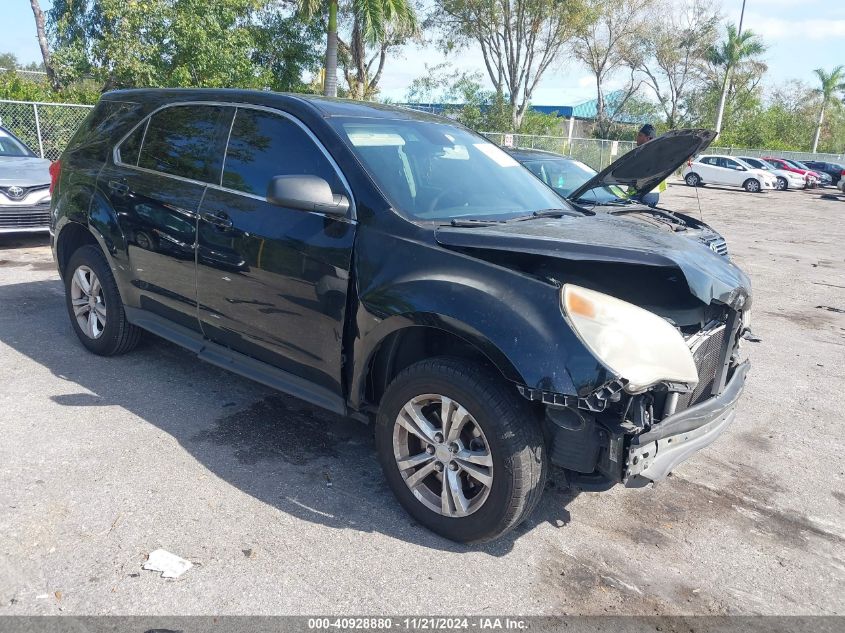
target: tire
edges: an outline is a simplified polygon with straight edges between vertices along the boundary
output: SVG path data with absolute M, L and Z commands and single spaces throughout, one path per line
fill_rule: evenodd
M 777 190 L 784 191 L 788 190 L 788 182 L 786 178 L 782 177 L 777 177 L 777 187 L 776 185 Z
M 699 186 L 701 183 L 701 178 L 695 172 L 691 172 L 685 177 L 685 181 L 688 186 L 695 187 Z
M 113 356 L 131 351 L 139 343 L 141 330 L 127 321 L 125 313 L 115 280 L 103 253 L 97 246 L 86 245 L 74 252 L 69 259 L 64 278 L 65 284 L 66 305 L 72 326 L 81 342 L 89 351 L 102 356 Z M 84 287 L 87 282 L 89 287 L 87 294 Z
M 514 528 L 530 514 L 541 498 L 547 474 L 547 461 L 541 428 L 530 408 L 500 376 L 482 366 L 459 359 L 441 357 L 421 361 L 403 370 L 390 384 L 381 402 L 375 430 L 376 449 L 388 484 L 405 510 L 421 524 L 445 538 L 462 543 L 483 542 L 497 538 Z M 441 415 L 444 406 L 448 407 L 453 429 L 462 420 L 451 454 L 449 438 L 439 433 L 443 428 Z M 458 488 L 460 495 L 444 494 L 442 483 L 444 475 Z M 410 457 L 418 458 L 415 463 L 401 470 L 398 461 Z M 488 486 L 468 473 L 472 470 L 490 479 Z M 409 482 L 418 472 L 413 493 Z M 473 462 L 460 459 L 460 455 L 472 456 Z M 407 429 L 416 426 L 415 433 Z
M 758 193 L 761 191 L 761 187 L 760 183 L 757 179 L 753 178 L 749 178 L 743 183 L 743 187 L 747 192 L 754 193 Z

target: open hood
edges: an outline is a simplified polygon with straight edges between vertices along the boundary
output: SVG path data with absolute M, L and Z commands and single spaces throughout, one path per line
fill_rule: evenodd
M 716 132 L 704 129 L 685 129 L 670 131 L 641 146 L 635 148 L 612 163 L 569 195 L 569 199 L 576 200 L 592 189 L 602 186 L 615 185 L 633 189 L 637 194 L 647 193 L 668 177 L 689 159 L 706 149 L 716 137 Z

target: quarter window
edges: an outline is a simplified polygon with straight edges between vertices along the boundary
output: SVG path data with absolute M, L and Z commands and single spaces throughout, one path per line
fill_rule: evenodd
M 232 109 L 222 106 L 185 105 L 168 107 L 153 115 L 149 121 L 137 166 L 168 174 L 216 184 L 219 180 L 224 138 L 221 132 L 225 118 L 231 119 Z
M 271 179 L 276 176 L 301 174 L 319 176 L 327 181 L 335 193 L 343 193 L 343 188 L 335 171 L 325 156 L 306 133 L 292 121 L 276 114 L 258 110 L 238 108 L 226 152 L 222 183 L 224 187 L 264 197 Z

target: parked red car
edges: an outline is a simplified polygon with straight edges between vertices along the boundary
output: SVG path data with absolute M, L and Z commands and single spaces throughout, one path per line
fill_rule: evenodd
M 820 176 L 815 172 L 810 170 L 802 169 L 781 158 L 771 157 L 763 157 L 763 160 L 767 161 L 772 167 L 800 174 L 805 177 L 808 189 L 809 188 L 817 187 L 820 181 Z

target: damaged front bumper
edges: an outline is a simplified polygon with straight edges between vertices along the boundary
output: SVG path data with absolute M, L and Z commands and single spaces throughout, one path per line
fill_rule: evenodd
M 750 361 L 745 361 L 734 369 L 732 376 L 720 394 L 666 418 L 647 432 L 632 438 L 628 447 L 623 479 L 626 486 L 635 487 L 664 479 L 675 467 L 714 441 L 724 432 L 734 419 L 736 405 L 744 387 L 746 376 L 750 368 Z

